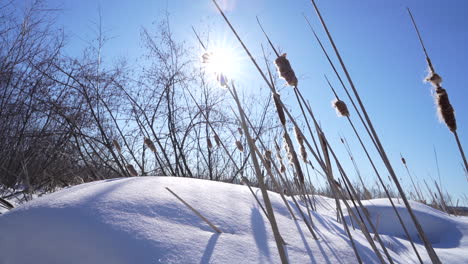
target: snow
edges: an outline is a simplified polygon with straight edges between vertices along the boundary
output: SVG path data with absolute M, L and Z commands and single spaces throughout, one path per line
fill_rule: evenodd
M 280 263 L 279 258 L 269 222 L 246 186 L 179 177 L 137 177 L 102 181 L 83 184 L 40 197 L 18 207 L 0 216 L 0 263 L 71 263 Z M 336 221 L 334 200 L 323 197 L 316 197 L 318 212 L 313 212 L 314 228 L 320 240 L 314 240 L 302 220 L 293 220 L 278 194 L 269 192 L 282 237 L 287 243 L 286 248 L 290 263 L 358 263 L 342 225 Z M 419 203 L 411 203 L 443 263 L 468 263 L 468 217 L 453 217 Z M 418 263 L 415 255 L 400 229 L 388 200 L 378 199 L 364 202 L 374 221 L 380 215 L 378 229 L 396 263 Z M 364 263 L 378 263 L 377 258 L 359 229 L 353 230 L 349 227 Z M 169 188 L 195 208 L 224 233 L 218 234 L 164 188 Z M 429 259 L 421 243 L 417 243 L 417 248 L 426 263 Z M 405 222 L 411 223 L 404 208 L 395 200 Z M 290 206 L 300 215 L 289 197 Z M 253 189 L 261 200 L 261 193 L 257 188 Z M 416 232 L 410 227 L 411 236 L 417 237 Z

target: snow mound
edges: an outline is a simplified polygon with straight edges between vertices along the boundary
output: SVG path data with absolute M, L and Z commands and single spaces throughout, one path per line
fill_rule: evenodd
M 454 218 L 440 211 L 420 203 L 410 201 L 410 204 L 424 231 L 427 237 L 434 247 L 443 248 L 453 248 L 459 245 L 463 235 Z M 389 203 L 388 199 L 375 199 L 371 201 L 364 201 L 363 203 L 370 215 L 374 225 L 377 225 L 377 229 L 380 234 L 394 236 L 407 239 L 407 237 L 394 210 Z M 415 226 L 406 208 L 401 200 L 393 199 L 394 203 L 397 210 L 406 227 L 411 238 L 416 242 L 422 243 Z
M 280 263 L 279 257 L 269 223 L 248 188 L 244 186 L 187 178 L 163 177 L 136 177 L 87 183 L 38 198 L 0 216 L 0 263 L 71 263 L 234 263 Z M 287 243 L 286 249 L 290 263 L 357 263 L 343 226 L 334 219 L 334 205 L 329 198 L 316 197 L 319 210 L 312 213 L 315 230 L 320 240 L 313 239 L 302 219 L 294 221 L 278 194 L 269 192 L 282 237 Z M 466 263 L 468 248 L 468 221 L 464 218 L 454 218 L 415 204 L 415 209 L 424 219 L 433 215 L 445 220 L 442 225 L 449 225 L 460 232 L 461 236 L 456 244 L 435 249 L 444 263 Z M 416 259 L 407 240 L 398 237 L 397 231 L 390 229 L 395 223 L 384 221 L 382 216 L 379 228 L 383 233 L 387 229 L 389 236 L 383 236 L 395 243 L 388 250 L 396 263 L 417 263 Z M 357 229 L 351 231 L 359 252 L 364 263 L 378 263 L 377 259 L 361 232 Z M 170 188 L 224 232 L 219 235 L 169 192 L 164 187 Z M 384 200 L 374 200 L 374 207 L 368 206 L 370 212 L 384 214 L 388 206 Z M 451 237 L 439 233 L 434 235 L 442 244 Z M 419 243 L 417 247 L 426 262 L 429 258 Z M 300 218 L 297 208 L 289 201 L 297 217 Z M 261 198 L 261 192 L 254 187 L 254 192 Z M 430 224 L 427 229 L 442 227 Z

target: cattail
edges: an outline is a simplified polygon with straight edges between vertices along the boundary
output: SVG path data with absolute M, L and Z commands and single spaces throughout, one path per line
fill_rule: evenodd
M 212 143 L 209 137 L 205 138 L 207 139 L 207 146 L 210 150 L 213 146 Z
M 271 170 L 272 154 L 270 150 L 266 150 L 264 153 L 264 157 L 266 165 L 267 170 Z
M 293 158 L 293 154 L 292 152 L 293 150 L 288 141 L 286 138 L 286 132 L 284 132 L 283 137 L 284 148 L 287 154 L 288 159 L 290 164 L 293 165 L 294 163 Z
M 298 81 L 289 61 L 286 57 L 286 53 L 284 53 L 275 60 L 275 64 L 277 68 L 279 74 L 282 78 L 286 80 L 287 84 L 294 87 L 298 85 Z
M 332 103 L 335 108 L 337 112 L 338 116 L 344 116 L 349 117 L 350 114 L 346 104 L 342 101 L 338 99 L 337 99 L 332 102 L 334 103 Z
M 303 135 L 297 126 L 295 126 L 294 129 L 295 135 L 298 143 L 300 147 L 300 154 L 302 159 L 306 164 L 307 162 L 307 153 L 306 149 L 304 145 L 304 137 Z
M 280 102 L 280 95 L 277 93 L 273 93 L 273 97 L 275 105 L 277 110 L 278 116 L 282 125 L 284 126 L 286 125 L 286 121 L 285 114 Z
M 275 141 L 276 156 L 280 165 L 280 173 L 284 173 L 286 170 L 286 168 L 283 162 L 283 160 L 281 154 L 280 155 L 281 151 L 280 148 L 276 142 Z
M 221 145 L 221 141 L 219 137 L 217 137 L 219 136 L 215 134 L 214 139 L 218 147 L 219 146 Z
M 430 82 L 432 85 L 432 86 L 436 88 L 440 86 L 442 82 L 442 78 L 437 73 L 430 71 L 428 76 L 425 79 L 426 82 Z
M 243 135 L 243 131 L 239 126 L 237 129 L 240 135 L 242 136 Z
M 121 153 L 121 148 L 120 144 L 117 142 L 118 141 L 114 139 L 112 142 L 114 146 L 114 148 L 119 152 L 117 153 Z
M 240 141 L 236 140 L 235 144 L 236 144 L 237 149 L 242 152 L 244 151 L 244 149 L 242 143 Z
M 156 153 L 156 148 L 152 140 L 148 138 L 145 137 L 144 140 L 145 145 L 154 153 Z
M 306 148 L 305 148 L 303 144 L 301 147 L 300 145 L 300 152 L 302 159 L 305 162 L 303 163 L 307 163 L 308 159 Z
M 296 138 L 297 141 L 299 145 L 303 145 L 304 143 L 304 138 L 301 132 L 297 126 L 294 126 L 294 131 Z
M 457 128 L 454 110 L 449 100 L 448 94 L 447 94 L 446 90 L 441 87 L 437 87 L 436 90 L 436 102 L 439 115 L 439 118 L 444 121 L 447 126 L 450 130 L 451 132 L 455 132 Z
M 133 165 L 129 164 L 126 167 L 131 176 L 135 176 L 134 177 L 138 176 L 138 174 Z
M 401 160 L 404 165 L 406 165 L 406 161 L 404 157 L 401 157 Z

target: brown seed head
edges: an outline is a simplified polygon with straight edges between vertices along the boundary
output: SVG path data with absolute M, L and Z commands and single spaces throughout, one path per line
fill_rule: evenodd
M 242 143 L 240 141 L 236 140 L 235 144 L 236 144 L 237 149 L 242 152 L 244 151 L 244 149 Z
M 267 170 L 270 170 L 271 169 L 272 155 L 271 151 L 267 150 L 264 153 L 264 157 L 266 165 L 265 168 L 266 166 Z
M 112 141 L 114 148 L 119 152 L 117 153 L 121 153 L 121 147 L 119 143 L 118 144 L 117 140 L 113 139 L 115 140 L 112 140 Z
M 240 135 L 242 136 L 243 134 L 243 130 L 239 127 L 237 128 Z
M 308 159 L 306 158 L 308 158 L 306 149 L 303 144 L 302 146 L 301 144 L 300 148 L 300 152 L 302 159 L 305 162 L 303 163 L 307 163 L 308 161 Z
M 286 124 L 286 120 L 284 111 L 281 105 L 280 95 L 277 93 L 273 93 L 273 97 L 276 108 L 278 115 L 279 118 L 282 125 L 285 126 Z
M 294 87 L 298 85 L 298 81 L 289 61 L 286 57 L 286 53 L 284 53 L 275 60 L 275 64 L 277 68 L 279 74 L 282 78 L 286 80 L 287 84 Z
M 304 138 L 302 133 L 298 127 L 296 126 L 294 126 L 294 130 L 296 138 L 297 141 L 299 145 L 303 145 L 304 143 Z
M 156 153 L 156 148 L 152 140 L 148 138 L 145 137 L 144 140 L 145 145 L 154 153 Z
M 135 176 L 134 177 L 138 176 L 138 174 L 133 165 L 129 164 L 126 167 L 131 176 Z
M 212 143 L 209 137 L 205 138 L 207 139 L 207 146 L 210 150 L 213 146 Z
M 221 142 L 218 136 L 218 135 L 215 134 L 214 139 L 218 147 L 219 146 L 221 145 Z
M 342 101 L 338 99 L 337 99 L 333 101 L 333 105 L 335 108 L 337 112 L 338 116 L 344 116 L 348 117 L 350 115 L 346 104 Z
M 404 157 L 401 157 L 401 160 L 404 165 L 406 165 L 406 161 Z
M 449 100 L 448 94 L 447 94 L 446 90 L 441 87 L 437 87 L 436 90 L 436 102 L 439 115 L 439 118 L 444 121 L 447 126 L 450 130 L 451 132 L 455 132 L 457 128 L 457 126 L 455 117 L 454 110 Z

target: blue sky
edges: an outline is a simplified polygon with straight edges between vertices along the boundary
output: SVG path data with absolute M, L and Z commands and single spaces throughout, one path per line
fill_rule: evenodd
M 400 152 L 404 155 L 413 174 L 422 179 L 438 178 L 433 149 L 437 150 L 443 187 L 456 197 L 467 193 L 468 185 L 462 170 L 461 161 L 453 136 L 444 125 L 439 122 L 436 114 L 430 86 L 422 82 L 427 73 L 424 57 L 406 11 L 407 6 L 412 9 L 435 67 L 444 80 L 443 87 L 447 89 L 456 113 L 459 134 L 463 145 L 468 149 L 468 112 L 466 104 L 468 97 L 466 77 L 468 73 L 468 16 L 468 1 L 460 0 L 446 1 L 424 0 L 403 1 L 365 0 L 360 1 L 318 0 L 319 5 L 365 104 L 398 174 L 405 184 L 409 183 L 399 158 Z M 343 99 L 344 94 L 305 22 L 302 12 L 308 17 L 324 42 L 330 48 L 309 0 L 228 0 L 219 2 L 227 9 L 228 17 L 256 56 L 261 57 L 260 43 L 266 44 L 254 17 L 258 15 L 274 43 L 286 52 L 299 78 L 299 86 L 317 114 L 324 128 L 337 150 L 344 155 L 344 148 L 338 140 L 340 135 L 344 135 L 350 142 L 363 174 L 368 174 L 367 179 L 374 178 L 366 160 L 359 148 L 346 121 L 336 117 L 335 111 L 330 107 L 333 97 L 322 75 L 327 74 Z M 186 41 L 190 45 L 197 46 L 191 30 L 192 25 L 201 31 L 209 30 L 213 40 L 222 39 L 235 48 L 239 46 L 212 4 L 210 0 L 141 0 L 137 1 L 95 0 L 68 1 L 64 0 L 48 0 L 49 6 L 63 8 L 58 19 L 58 26 L 63 26 L 68 35 L 68 54 L 77 55 L 94 36 L 93 25 L 98 19 L 98 6 L 102 9 L 103 27 L 110 39 L 105 48 L 105 59 L 111 61 L 123 56 L 135 61 L 142 53 L 140 38 L 140 27 L 154 28 L 167 9 L 170 15 L 171 27 L 177 39 Z M 259 75 L 255 73 L 251 63 L 245 58 L 240 62 L 242 75 L 237 78 L 238 86 L 245 90 L 256 89 L 262 85 Z M 291 90 L 283 89 L 285 96 L 289 94 L 288 104 L 295 110 Z M 345 162 L 346 166 L 352 171 L 351 162 Z

